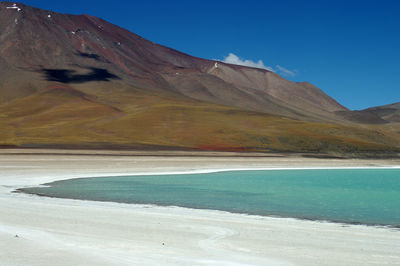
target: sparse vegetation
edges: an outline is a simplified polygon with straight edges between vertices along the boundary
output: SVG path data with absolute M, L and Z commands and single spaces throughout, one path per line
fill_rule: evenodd
M 2 129 L 0 133 L 0 145 L 15 145 L 20 146 L 29 145 L 83 145 L 99 148 L 116 146 L 121 147 L 156 146 L 162 148 L 241 151 L 331 152 L 347 153 L 368 152 L 391 152 L 399 151 L 400 136 L 395 132 L 388 130 L 378 130 L 373 126 L 366 128 L 325 123 L 310 122 L 291 119 L 218 105 L 204 103 L 189 99 L 165 94 L 139 93 L 99 96 L 94 100 L 90 95 L 70 89 L 57 88 L 12 101 L 0 106 L 0 125 Z M 390 145 L 398 142 L 397 146 Z

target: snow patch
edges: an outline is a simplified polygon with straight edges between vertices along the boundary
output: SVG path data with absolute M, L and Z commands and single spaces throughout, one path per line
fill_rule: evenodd
M 51 18 L 51 15 L 49 13 L 47 17 L 50 18 Z
M 5 7 L 8 9 L 16 9 L 18 12 L 22 10 L 22 9 L 17 6 L 18 5 L 14 3 L 11 7 Z
M 217 68 L 218 68 L 218 62 L 215 62 L 215 63 L 214 67 Z
M 18 24 L 18 19 L 16 17 L 14 21 L 17 26 Z
M 75 31 L 71 31 L 71 33 L 75 35 L 77 33 Z

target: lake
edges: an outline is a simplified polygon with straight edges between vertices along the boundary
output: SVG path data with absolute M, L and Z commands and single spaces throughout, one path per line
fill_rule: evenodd
M 400 227 L 400 169 L 315 169 L 311 170 L 265 170 L 235 171 L 195 174 L 181 174 L 105 177 L 73 179 L 48 183 L 48 187 L 26 188 L 21 191 L 48 196 L 65 198 L 126 203 L 151 204 L 166 206 L 177 206 L 202 209 L 212 209 L 232 212 L 258 215 L 287 217 L 348 223 L 358 223 L 372 225 L 385 225 Z

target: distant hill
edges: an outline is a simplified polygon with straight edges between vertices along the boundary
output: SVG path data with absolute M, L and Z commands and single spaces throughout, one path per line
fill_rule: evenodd
M 174 149 L 258 151 L 315 152 L 385 152 L 398 151 L 400 147 L 399 104 L 372 108 L 357 112 L 350 111 L 309 82 L 291 82 L 268 70 L 228 64 L 194 57 L 154 43 L 99 18 L 87 15 L 66 15 L 10 2 L 0 2 L 0 128 L 0 145 L 12 145 L 20 147 L 62 147 Z

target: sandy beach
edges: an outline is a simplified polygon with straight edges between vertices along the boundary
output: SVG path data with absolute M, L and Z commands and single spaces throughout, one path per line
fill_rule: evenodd
M 18 188 L 37 185 L 52 181 L 72 178 L 140 174 L 211 171 L 229 169 L 321 168 L 372 167 L 400 167 L 400 159 L 371 160 L 357 159 L 321 159 L 290 156 L 238 156 L 234 154 L 205 153 L 201 154 L 180 152 L 167 154 L 163 153 L 145 153 L 44 150 L 0 150 L 0 265 L 400 265 L 400 230 L 391 228 L 340 224 L 292 219 L 243 215 L 209 210 L 198 210 L 175 207 L 164 207 L 50 198 L 11 192 Z

